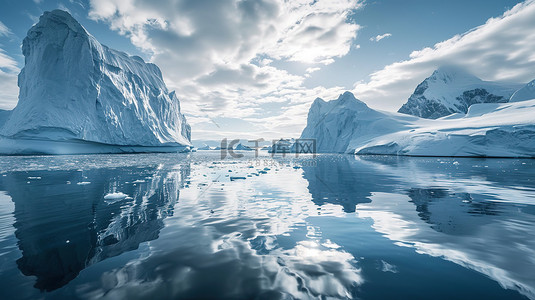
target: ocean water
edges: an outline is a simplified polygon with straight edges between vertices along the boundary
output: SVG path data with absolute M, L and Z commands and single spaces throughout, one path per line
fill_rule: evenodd
M 0 299 L 314 299 L 318 298 L 369 299 L 535 299 L 535 160 L 451 158 L 423 158 L 337 155 L 263 156 L 256 158 L 248 151 L 243 158 L 221 158 L 217 151 L 201 151 L 188 154 L 158 154 L 0 157 Z

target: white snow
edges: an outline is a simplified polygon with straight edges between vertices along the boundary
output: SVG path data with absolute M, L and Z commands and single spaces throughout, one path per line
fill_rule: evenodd
M 522 84 L 499 82 L 484 81 L 459 67 L 451 66 L 443 66 L 435 71 L 418 86 L 405 105 L 398 111 L 400 112 L 417 116 L 434 119 L 454 113 L 466 113 L 466 108 L 472 104 L 471 101 L 475 103 L 490 102 L 499 102 L 503 103 L 508 101 L 512 94 L 522 86 Z
M 190 128 L 180 109 L 180 104 L 174 92 L 169 92 L 156 65 L 144 62 L 141 58 L 111 49 L 101 44 L 65 11 L 55 10 L 43 14 L 38 23 L 31 28 L 23 42 L 22 50 L 25 57 L 25 66 L 19 76 L 20 95 L 18 104 L 1 130 L 0 153 L 48 153 L 55 154 L 78 153 L 174 151 L 185 150 L 190 146 Z
M 535 99 L 535 80 L 533 80 L 517 91 L 512 95 L 509 102 L 515 102 L 533 99 Z
M 466 115 L 434 120 L 420 118 L 403 114 L 373 110 L 347 91 L 336 100 L 326 102 L 320 99 L 316 99 L 309 112 L 307 125 L 300 138 L 316 138 L 318 152 L 342 152 L 360 154 L 375 154 L 425 156 L 477 156 L 500 157 L 535 157 L 535 100 L 499 104 L 493 103 L 472 105 Z
M 458 104 L 456 97 L 460 96 L 463 92 L 479 88 L 483 88 L 492 94 L 509 98 L 514 91 L 519 88 L 518 84 L 502 84 L 495 82 L 484 81 L 479 78 L 460 69 L 449 67 L 444 67 L 438 69 L 428 80 L 429 86 L 423 94 L 428 99 L 437 99 L 448 108 L 455 109 L 455 104 Z

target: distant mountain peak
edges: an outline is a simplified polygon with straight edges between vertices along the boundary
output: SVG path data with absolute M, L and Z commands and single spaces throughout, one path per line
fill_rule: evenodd
M 397 112 L 430 119 L 434 119 L 446 116 L 455 113 L 466 113 L 471 105 L 478 103 L 502 103 L 507 102 L 511 96 L 520 86 L 516 84 L 484 81 L 459 66 L 447 65 L 449 66 L 443 66 L 434 71 L 432 75 L 419 84 L 408 100 Z
M 441 81 L 445 83 L 460 82 L 466 83 L 467 82 L 481 82 L 482 80 L 476 76 L 472 74 L 465 69 L 459 66 L 451 65 L 446 65 L 440 67 L 434 71 L 430 77 L 425 80 L 432 80 Z

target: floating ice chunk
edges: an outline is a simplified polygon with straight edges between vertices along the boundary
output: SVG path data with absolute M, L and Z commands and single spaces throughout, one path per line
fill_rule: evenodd
M 398 273 L 397 267 L 394 265 L 388 263 L 383 260 L 381 260 L 381 271 L 385 272 Z
M 114 193 L 109 193 L 106 195 L 104 197 L 105 200 L 120 200 L 124 199 L 128 197 L 129 196 L 121 192 L 116 192 Z
M 91 182 L 78 182 L 77 185 L 87 185 L 91 184 Z

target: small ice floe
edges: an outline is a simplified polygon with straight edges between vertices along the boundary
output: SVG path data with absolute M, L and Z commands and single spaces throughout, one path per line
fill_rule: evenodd
M 325 240 L 327 241 L 321 245 L 325 247 L 327 248 L 336 249 L 340 248 L 341 247 L 337 244 L 332 242 L 328 239 L 329 240 Z
M 454 165 L 459 165 L 459 162 L 458 161 L 454 161 L 453 164 Z
M 237 176 L 231 176 L 230 179 L 231 181 L 240 180 L 245 180 L 246 178 L 247 177 Z
M 66 184 L 70 185 L 71 183 L 71 181 L 66 181 Z
M 388 263 L 383 260 L 381 260 L 381 266 L 380 270 L 383 272 L 399 273 L 398 272 L 397 267 L 394 265 Z
M 42 178 L 40 177 L 27 177 L 27 179 L 32 180 L 39 180 Z
M 140 180 L 136 180 L 131 183 L 137 184 L 135 183 L 143 183 L 146 181 L 144 180 L 138 179 Z
M 84 181 L 82 182 L 78 182 L 77 185 L 88 185 L 92 183 L 90 182 L 88 182 Z
M 113 193 L 109 193 L 106 195 L 104 197 L 105 200 L 111 200 L 113 201 L 122 200 L 128 197 L 129 196 L 121 192 L 115 192 Z

